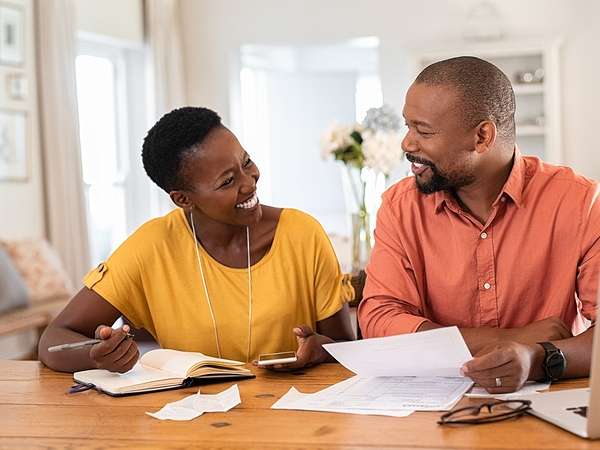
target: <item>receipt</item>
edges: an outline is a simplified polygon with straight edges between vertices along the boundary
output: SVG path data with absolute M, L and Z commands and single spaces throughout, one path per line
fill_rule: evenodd
M 184 421 L 191 420 L 201 415 L 206 412 L 226 412 L 241 403 L 238 386 L 237 384 L 218 394 L 201 394 L 199 389 L 197 394 L 186 397 L 178 401 L 167 404 L 156 413 L 146 412 L 148 415 L 161 420 L 171 420 Z

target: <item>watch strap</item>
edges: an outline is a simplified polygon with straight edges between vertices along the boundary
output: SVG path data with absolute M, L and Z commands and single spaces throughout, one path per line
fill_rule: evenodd
M 539 342 L 538 344 L 544 348 L 545 354 L 544 359 L 542 365 L 546 378 L 545 379 L 546 382 L 553 381 L 557 380 L 563 375 L 566 368 L 566 360 L 561 350 L 550 342 Z M 557 374 L 555 370 L 553 370 L 555 366 L 551 366 L 549 362 L 557 357 L 562 358 L 562 366 Z

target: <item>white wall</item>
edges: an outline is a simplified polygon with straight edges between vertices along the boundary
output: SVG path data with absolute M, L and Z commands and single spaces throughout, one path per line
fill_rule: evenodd
M 75 4 L 77 11 L 78 30 L 82 32 L 127 42 L 140 43 L 143 41 L 143 27 L 142 0 L 76 0 Z
M 364 36 L 378 36 L 380 40 L 380 69 L 385 101 L 400 110 L 403 104 L 404 92 L 411 81 L 403 69 L 412 51 L 438 47 L 446 41 L 459 40 L 462 36 L 464 22 L 470 7 L 476 3 L 470 0 L 423 0 L 419 2 L 391 0 L 303 0 L 219 0 L 182 0 L 181 17 L 182 21 L 188 98 L 191 103 L 215 108 L 228 121 L 230 112 L 229 83 L 232 75 L 229 64 L 241 44 L 327 44 Z M 600 70 L 600 28 L 596 25 L 600 16 L 600 2 L 593 0 L 493 0 L 504 23 L 505 35 L 510 38 L 552 36 L 563 36 L 562 69 L 564 144 L 565 162 L 584 174 L 600 180 L 600 158 L 596 156 L 596 130 L 600 128 L 600 116 L 596 111 L 600 101 L 600 87 L 597 81 Z
M 306 151 L 318 146 L 318 137 L 323 131 L 322 126 L 329 123 L 332 117 L 337 117 L 340 122 L 349 123 L 354 122 L 356 73 L 297 73 L 273 72 L 268 75 L 270 127 L 270 156 L 272 195 L 272 205 L 280 207 L 294 207 L 315 216 L 328 231 L 345 235 L 348 229 L 346 208 L 343 191 L 334 187 L 342 187 L 342 175 L 339 165 L 332 161 L 325 163 L 321 160 L 320 151 Z
M 24 65 L 19 67 L 0 66 L 0 108 L 27 110 L 27 126 L 28 178 L 24 181 L 0 181 L 0 239 L 16 239 L 32 237 L 41 237 L 45 235 L 44 192 L 42 170 L 42 159 L 39 142 L 38 115 L 36 85 L 34 14 L 32 0 L 3 0 L 3 4 L 16 4 L 24 9 L 26 17 L 26 33 L 25 37 L 26 53 Z M 78 29 L 84 33 L 109 40 L 139 44 L 143 42 L 142 0 L 76 0 L 75 5 L 77 9 Z M 10 100 L 5 89 L 5 76 L 11 73 L 21 73 L 26 75 L 28 87 L 28 95 L 25 101 Z
M 27 115 L 26 122 L 26 137 L 28 172 L 26 180 L 14 181 L 0 181 L 0 239 L 18 239 L 32 236 L 36 237 L 43 236 L 45 232 L 45 224 L 43 204 L 44 200 L 41 173 L 41 157 L 39 147 L 36 82 L 33 4 L 31 0 L 12 0 L 3 4 L 13 4 L 23 9 L 25 16 L 25 50 L 24 63 L 21 67 L 0 66 L 0 108 L 10 110 L 25 111 Z M 24 100 L 17 100 L 11 99 L 7 92 L 6 76 L 19 73 L 25 77 L 28 88 L 28 92 Z

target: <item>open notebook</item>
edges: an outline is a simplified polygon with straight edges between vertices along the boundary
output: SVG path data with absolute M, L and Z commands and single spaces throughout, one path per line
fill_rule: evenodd
M 255 376 L 245 367 L 243 362 L 217 358 L 207 356 L 201 353 L 188 352 L 166 349 L 157 349 L 144 354 L 136 364 L 129 372 L 122 374 L 111 372 L 101 369 L 86 370 L 74 373 L 74 378 L 76 382 L 88 385 L 92 385 L 97 389 L 108 394 L 117 396 L 122 395 L 149 392 L 187 386 L 197 379 L 238 378 L 250 378 Z

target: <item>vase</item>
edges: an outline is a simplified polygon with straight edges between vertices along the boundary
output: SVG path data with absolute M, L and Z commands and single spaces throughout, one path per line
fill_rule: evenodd
M 371 251 L 371 233 L 369 221 L 369 215 L 364 208 L 358 212 L 352 214 L 352 273 L 357 273 L 361 270 L 364 270 L 369 259 Z

